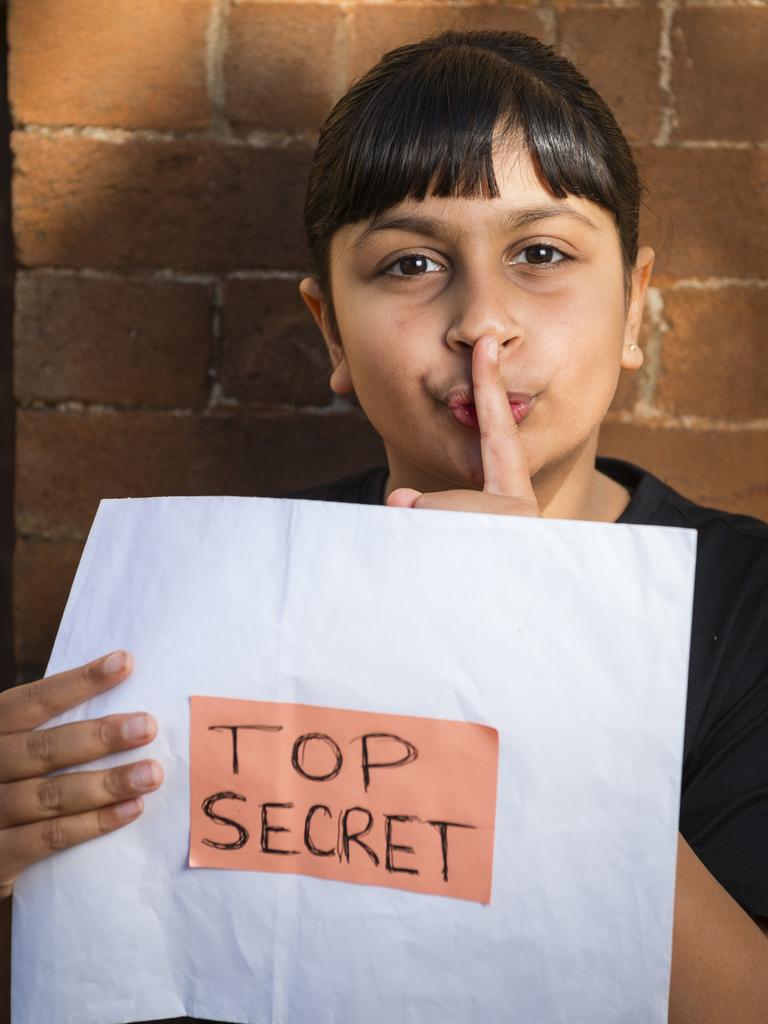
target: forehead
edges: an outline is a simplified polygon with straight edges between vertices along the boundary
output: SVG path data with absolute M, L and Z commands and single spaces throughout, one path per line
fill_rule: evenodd
M 474 197 L 446 197 L 429 194 L 422 200 L 407 198 L 370 218 L 340 227 L 332 238 L 332 259 L 341 257 L 345 253 L 354 253 L 397 230 L 449 236 L 455 241 L 485 236 L 505 235 L 538 222 L 560 218 L 574 226 L 594 234 L 605 233 L 619 241 L 613 214 L 586 198 L 568 195 L 561 199 L 554 196 L 539 178 L 525 145 L 507 143 L 493 148 L 494 173 L 500 195 L 494 197 L 484 194 Z

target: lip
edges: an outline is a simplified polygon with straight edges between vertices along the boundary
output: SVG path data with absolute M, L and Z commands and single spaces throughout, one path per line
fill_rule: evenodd
M 479 425 L 475 406 L 473 388 L 464 385 L 451 389 L 442 400 L 452 414 L 455 421 L 461 425 L 471 429 L 478 429 Z M 514 419 L 518 425 L 526 418 L 536 400 L 538 393 L 534 394 L 516 391 L 507 391 L 507 397 Z

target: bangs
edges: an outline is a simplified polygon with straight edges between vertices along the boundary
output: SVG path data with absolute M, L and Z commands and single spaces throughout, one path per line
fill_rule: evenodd
M 523 33 L 487 31 L 450 31 L 389 52 L 340 99 L 322 127 L 309 179 L 305 208 L 305 227 L 315 278 L 330 301 L 330 246 L 333 233 L 345 224 L 368 221 L 407 199 L 423 201 L 428 195 L 445 198 L 497 198 L 500 194 L 493 163 L 494 149 L 504 143 L 525 147 L 542 187 L 558 200 L 570 195 L 588 199 L 611 213 L 619 232 L 626 282 L 636 259 L 641 186 L 631 150 L 608 106 L 579 71 L 550 47 Z
M 324 197 L 333 196 L 334 202 L 321 211 L 308 211 L 307 221 L 320 231 L 366 220 L 407 199 L 424 200 L 428 195 L 459 198 L 495 198 L 500 196 L 493 165 L 493 148 L 502 141 L 523 142 L 542 185 L 557 199 L 569 194 L 589 199 L 616 215 L 619 202 L 616 181 L 611 173 L 604 134 L 585 117 L 583 101 L 577 110 L 566 94 L 496 52 L 477 45 L 450 45 L 449 33 L 435 40 L 443 45 L 432 50 L 421 43 L 394 51 L 350 92 L 332 114 L 319 146 L 315 166 L 336 179 L 333 186 L 323 189 Z M 323 144 L 345 157 L 329 169 L 322 153 Z M 346 100 L 357 107 L 353 119 L 343 108 Z M 341 139 L 334 128 L 353 125 Z M 618 140 L 627 145 L 616 125 Z

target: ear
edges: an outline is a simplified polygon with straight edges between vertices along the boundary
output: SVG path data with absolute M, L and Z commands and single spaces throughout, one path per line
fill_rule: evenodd
M 643 353 L 639 346 L 638 341 L 644 306 L 645 295 L 650 280 L 655 257 L 655 251 L 646 245 L 639 249 L 631 280 L 631 291 L 626 318 L 621 363 L 622 368 L 628 370 L 637 370 L 642 366 L 644 358 Z
M 345 354 L 331 327 L 328 314 L 328 305 L 315 279 L 307 276 L 299 283 L 299 291 L 321 332 L 328 351 L 332 366 L 329 382 L 332 391 L 340 396 L 354 392 L 353 385 Z

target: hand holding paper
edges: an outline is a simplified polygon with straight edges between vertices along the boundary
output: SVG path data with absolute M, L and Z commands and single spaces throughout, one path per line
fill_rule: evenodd
M 124 714 L 37 731 L 37 727 L 56 716 L 118 685 L 131 673 L 132 661 L 124 652 L 116 652 L 109 657 L 0 693 L 0 900 L 10 896 L 15 879 L 25 868 L 58 850 L 70 847 L 117 829 L 136 819 L 143 809 L 140 794 L 159 788 L 163 773 L 158 763 L 149 761 L 107 770 L 48 776 L 53 771 L 89 762 L 110 753 L 134 749 L 152 741 L 158 729 L 152 716 Z
M 498 344 L 492 336 L 481 338 L 475 345 L 472 354 L 473 389 L 479 429 L 484 478 L 483 491 L 456 490 L 425 494 L 410 488 L 398 488 L 388 496 L 387 505 L 395 507 L 425 508 L 522 516 L 540 516 L 541 512 L 532 487 L 527 458 L 499 369 Z

